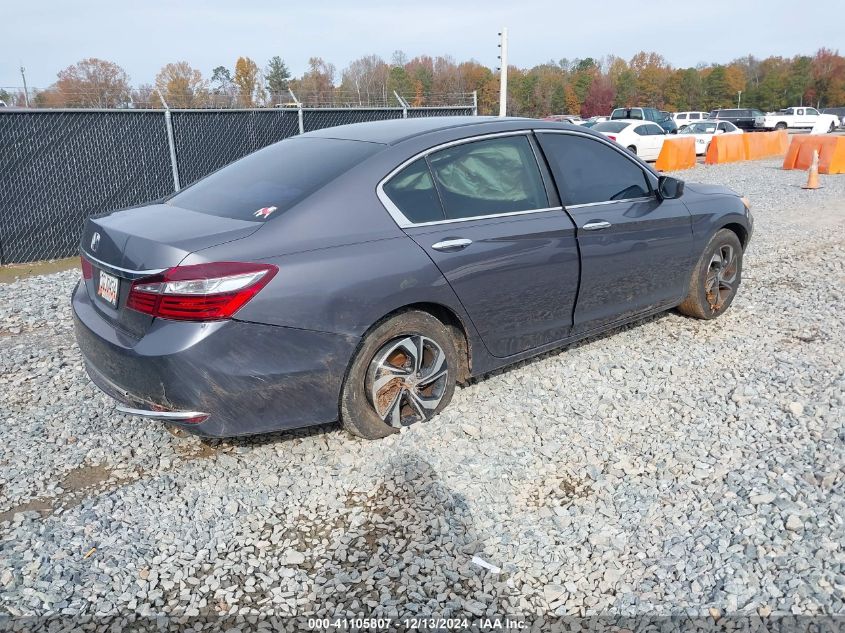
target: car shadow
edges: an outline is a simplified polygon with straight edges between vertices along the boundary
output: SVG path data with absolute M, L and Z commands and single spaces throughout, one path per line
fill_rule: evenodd
M 352 613 L 364 611 L 375 617 L 399 617 L 430 616 L 435 608 L 439 617 L 467 615 L 467 603 L 479 610 L 500 608 L 493 581 L 502 579 L 470 563 L 474 554 L 483 554 L 470 507 L 465 498 L 442 481 L 431 464 L 416 452 L 404 452 L 385 463 L 382 476 L 364 489 L 351 489 L 343 500 L 343 508 L 333 520 L 315 519 L 314 525 L 300 525 L 300 533 L 329 543 L 320 559 L 320 567 L 308 570 L 308 593 L 317 598 L 300 607 L 299 616 L 326 614 L 327 601 L 333 613 Z M 475 604 L 474 597 L 483 587 L 493 599 Z M 325 591 L 339 585 L 343 591 Z

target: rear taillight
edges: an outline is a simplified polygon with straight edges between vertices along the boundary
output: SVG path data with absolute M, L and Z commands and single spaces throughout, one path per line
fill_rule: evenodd
M 91 280 L 93 277 L 93 268 L 91 263 L 83 257 L 80 257 L 82 276 L 83 280 Z
M 213 263 L 175 267 L 153 276 L 140 279 L 133 282 L 126 304 L 128 308 L 157 317 L 178 320 L 201 321 L 226 319 L 231 317 L 269 282 L 279 269 L 272 265 L 234 262 Z
M 617 137 L 613 135 L 607 135 L 607 139 L 608 138 L 611 140 L 616 141 L 616 139 Z

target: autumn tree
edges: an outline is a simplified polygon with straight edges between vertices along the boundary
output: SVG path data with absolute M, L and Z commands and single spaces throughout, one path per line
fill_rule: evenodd
M 588 117 L 601 115 L 605 115 L 611 112 L 615 104 L 615 90 L 608 76 L 599 75 L 591 84 L 582 107 L 582 115 Z
M 181 61 L 165 65 L 156 76 L 155 87 L 163 96 L 169 108 L 181 108 L 200 107 L 205 105 L 208 93 L 208 86 L 200 71 L 191 67 L 187 62 Z
M 836 106 L 845 105 L 845 58 L 838 53 L 826 48 L 822 48 L 817 52 L 812 61 L 812 69 L 815 89 L 819 99 L 818 105 L 827 106 Z
M 51 106 L 112 108 L 124 106 L 130 102 L 130 87 L 129 78 L 125 71 L 115 63 L 95 58 L 87 58 L 66 68 L 58 73 L 56 83 L 43 92 L 42 99 Z
M 247 57 L 239 57 L 236 62 L 233 83 L 237 88 L 239 96 L 239 104 L 243 107 L 254 107 L 257 101 L 261 100 L 263 96 L 263 89 L 259 80 L 260 71 L 257 64 L 251 59 Z
M 319 104 L 334 104 L 334 98 L 333 91 L 336 72 L 335 66 L 319 57 L 310 57 L 308 64 L 308 69 L 301 78 L 290 82 L 293 91 L 301 102 Z

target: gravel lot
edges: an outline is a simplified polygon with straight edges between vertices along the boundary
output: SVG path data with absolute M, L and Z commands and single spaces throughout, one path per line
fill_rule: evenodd
M 780 171 L 774 161 L 697 168 L 681 174 L 685 179 L 727 184 L 751 197 L 757 229 L 745 262 L 744 282 L 730 312 L 716 322 L 699 322 L 670 312 L 488 377 L 458 391 L 450 408 L 435 420 L 379 442 L 361 442 L 333 426 L 239 441 L 208 443 L 171 436 L 162 426 L 122 415 L 87 381 L 73 337 L 68 297 L 79 274 L 73 270 L 0 285 L 0 405 L 5 439 L 0 445 L 0 611 L 12 614 L 105 613 L 365 615 L 534 614 L 671 614 L 742 613 L 845 614 L 845 373 L 845 176 L 822 176 L 823 190 L 803 191 L 804 173 Z M 471 563 L 474 554 L 502 569 L 498 574 Z

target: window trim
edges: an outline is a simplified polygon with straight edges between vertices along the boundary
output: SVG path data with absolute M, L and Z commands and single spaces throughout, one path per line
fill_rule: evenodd
M 384 185 L 406 167 L 421 158 L 427 158 L 430 154 L 446 148 L 482 140 L 504 137 L 517 136 L 523 136 L 527 138 L 532 151 L 537 169 L 549 200 L 550 196 L 536 152 L 531 142 L 532 130 L 520 130 L 485 134 L 454 140 L 440 144 L 419 152 L 396 167 L 380 180 L 376 187 L 377 196 L 389 214 L 400 228 L 423 227 L 515 216 L 562 210 L 563 206 L 555 206 L 518 211 L 495 213 L 464 218 L 455 218 L 416 223 L 409 220 L 384 191 Z
M 647 196 L 614 200 L 577 204 L 563 204 L 564 209 L 577 209 L 621 203 L 653 200 L 657 199 L 656 190 L 656 181 L 658 177 L 646 165 L 644 169 L 644 165 L 634 156 L 629 153 L 621 150 L 607 139 L 598 137 L 578 131 L 570 130 L 538 129 L 534 129 L 535 134 L 559 134 L 584 137 L 606 145 L 611 149 L 630 161 L 642 171 L 646 174 L 646 179 L 651 189 L 651 194 Z

